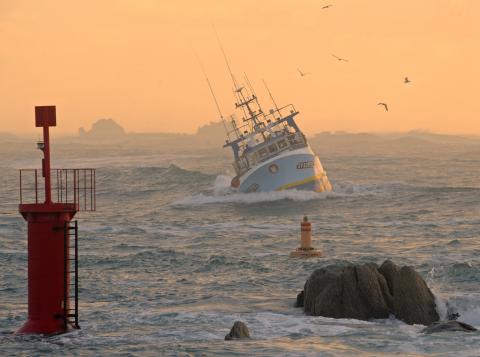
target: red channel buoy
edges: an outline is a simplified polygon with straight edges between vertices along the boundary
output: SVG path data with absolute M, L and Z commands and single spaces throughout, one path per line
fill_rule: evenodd
M 35 108 L 36 127 L 43 127 L 43 141 L 37 143 L 37 147 L 43 152 L 42 169 L 20 169 L 20 200 L 19 211 L 28 223 L 28 320 L 16 333 L 21 334 L 56 334 L 65 332 L 72 328 L 79 328 L 78 317 L 78 232 L 77 221 L 71 221 L 78 211 L 95 211 L 95 169 L 50 169 L 50 151 L 49 128 L 56 126 L 56 106 L 41 106 Z M 39 183 L 44 180 L 44 191 L 40 190 Z

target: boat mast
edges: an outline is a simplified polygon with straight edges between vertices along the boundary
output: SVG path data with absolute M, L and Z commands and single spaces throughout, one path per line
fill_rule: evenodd
M 244 76 L 247 84 L 249 88 L 251 93 L 252 93 L 255 98 L 258 98 L 250 81 L 245 72 L 244 71 Z M 260 114 L 264 112 L 263 111 L 258 100 L 256 101 L 259 109 L 259 112 Z
M 232 71 L 227 57 L 220 39 L 214 26 L 214 29 L 220 49 L 222 53 L 228 70 L 234 85 L 234 91 L 237 99 L 237 103 L 235 103 L 236 108 L 242 108 L 244 113 L 245 117 L 242 121 L 249 122 L 253 122 L 253 125 L 250 125 L 250 130 L 253 132 L 258 132 L 257 128 L 263 124 L 262 122 L 258 120 L 258 117 L 262 112 L 256 96 L 253 93 L 250 97 L 244 95 L 243 91 L 244 87 L 239 86 Z M 250 107 L 252 102 L 255 102 L 257 107 L 260 109 L 258 113 Z M 264 135 L 262 130 L 260 133 Z

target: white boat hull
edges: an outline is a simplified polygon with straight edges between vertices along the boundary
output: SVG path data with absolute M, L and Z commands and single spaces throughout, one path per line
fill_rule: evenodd
M 239 190 L 246 193 L 251 192 L 262 192 L 275 191 L 289 189 L 306 190 L 320 192 L 331 191 L 332 187 L 318 157 L 313 152 L 309 146 L 303 148 L 285 152 L 253 167 L 239 178 L 240 181 Z

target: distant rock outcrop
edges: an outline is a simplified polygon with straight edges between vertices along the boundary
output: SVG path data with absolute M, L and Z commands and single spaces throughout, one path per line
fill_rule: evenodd
M 226 135 L 224 124 L 221 122 L 213 122 L 199 127 L 194 137 L 201 145 L 214 146 L 219 147 L 225 143 Z
M 349 265 L 345 266 L 331 265 L 314 271 L 305 284 L 304 288 L 303 303 L 304 311 L 310 315 L 337 318 L 352 318 L 364 320 L 375 318 L 388 318 L 391 313 L 397 318 L 409 324 L 422 324 L 427 325 L 439 320 L 433 295 L 420 275 L 411 268 L 406 266 L 401 268 L 390 261 L 385 261 L 380 268 L 375 263 L 369 263 L 362 265 Z M 302 297 L 300 293 L 297 299 L 297 305 L 302 307 Z
M 465 332 L 473 332 L 478 330 L 474 327 L 465 323 L 453 320 L 448 321 L 444 321 L 434 322 L 420 332 L 428 334 L 442 332 L 452 332 L 456 331 Z
M 79 135 L 81 139 L 106 140 L 108 141 L 122 139 L 124 138 L 126 134 L 124 129 L 117 123 L 112 119 L 100 119 L 93 124 L 91 130 L 87 131 L 83 128 L 79 128 Z
M 250 338 L 250 334 L 246 324 L 240 321 L 236 321 L 230 331 L 225 337 L 225 340 L 242 339 L 248 339 Z

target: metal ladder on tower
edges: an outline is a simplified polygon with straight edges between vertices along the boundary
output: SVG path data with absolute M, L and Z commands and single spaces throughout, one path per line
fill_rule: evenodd
M 64 306 L 64 319 L 65 329 L 68 329 L 69 326 L 74 329 L 80 329 L 78 322 L 78 222 L 76 221 L 65 222 L 64 233 Z

